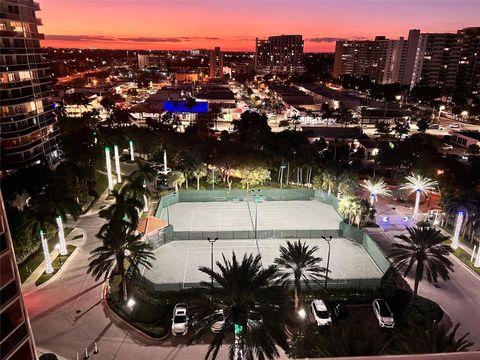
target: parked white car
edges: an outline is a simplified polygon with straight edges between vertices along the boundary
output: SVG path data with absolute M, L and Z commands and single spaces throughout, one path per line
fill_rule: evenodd
M 380 327 L 390 328 L 394 328 L 395 322 L 393 318 L 393 314 L 384 299 L 375 299 L 372 304 L 373 310 L 376 317 L 379 323 Z
M 222 330 L 225 325 L 225 320 L 224 313 L 223 309 L 221 309 L 214 312 L 213 319 L 214 321 L 212 325 L 211 326 L 211 331 L 214 333 L 218 333 Z
M 449 128 L 461 128 L 461 125 L 457 123 L 452 124 L 448 125 Z
M 330 325 L 332 323 L 332 319 L 331 318 L 330 313 L 323 300 L 316 299 L 311 302 L 311 310 L 315 321 L 318 326 Z
M 453 150 L 453 146 L 450 144 L 448 144 L 444 143 L 441 148 L 443 150 Z
M 172 322 L 172 326 L 171 331 L 174 336 L 185 336 L 188 332 L 188 322 L 187 309 L 187 305 L 183 303 L 180 303 L 175 305 L 173 312 Z

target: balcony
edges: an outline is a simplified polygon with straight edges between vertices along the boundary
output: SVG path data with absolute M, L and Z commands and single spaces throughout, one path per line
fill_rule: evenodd
M 2 357 L 8 358 L 8 355 L 14 350 L 20 346 L 28 337 L 28 332 L 25 323 L 20 324 L 14 331 L 4 338 L 2 333 L 2 340 L 0 344 L 0 352 L 2 355 Z
M 16 282 L 15 281 L 11 281 L 8 283 L 0 289 L 0 298 L 1 300 L 0 307 L 3 308 L 15 298 L 20 294 L 17 288 Z

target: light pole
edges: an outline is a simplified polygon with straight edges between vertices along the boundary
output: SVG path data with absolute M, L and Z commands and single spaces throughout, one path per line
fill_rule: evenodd
M 258 242 L 258 201 L 260 196 L 259 191 L 260 193 L 261 189 L 253 190 L 254 189 L 251 190 L 254 197 L 255 203 L 255 222 L 254 226 L 255 232 L 255 239 L 258 253 L 260 254 Z
M 332 236 L 329 236 L 328 239 L 324 236 L 322 236 L 322 240 L 323 239 L 327 242 L 328 246 L 327 266 L 326 271 L 325 282 L 324 286 L 326 290 L 327 289 L 328 279 L 329 268 L 330 256 L 331 248 L 330 241 L 332 240 Z
M 283 187 L 283 172 L 286 167 L 285 165 L 281 165 L 280 168 L 280 189 L 284 188 Z
M 211 271 L 213 274 L 213 260 L 214 248 L 214 244 L 218 239 L 218 237 L 214 238 L 216 239 L 212 239 L 209 237 L 206 239 L 210 242 L 211 246 Z M 211 288 L 213 291 L 213 275 L 211 275 Z
M 438 124 L 440 119 L 441 113 L 444 109 L 445 111 L 445 107 L 446 106 L 443 105 L 439 106 L 439 110 L 437 120 L 437 124 Z

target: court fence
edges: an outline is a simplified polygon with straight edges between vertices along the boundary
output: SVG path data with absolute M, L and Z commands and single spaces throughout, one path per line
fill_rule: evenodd
M 159 233 L 147 238 L 147 242 L 156 248 L 173 240 L 204 240 L 208 238 L 233 239 L 284 239 L 307 238 L 319 238 L 323 236 L 342 237 L 362 245 L 383 274 L 389 269 L 390 263 L 374 240 L 362 229 L 351 226 L 344 221 L 340 221 L 338 229 L 316 230 L 303 229 L 285 230 L 278 229 L 264 230 L 255 230 L 189 231 L 175 231 L 172 225 L 169 225 Z M 155 216 L 164 220 L 169 224 L 169 206 L 181 202 L 246 201 L 255 201 L 253 195 L 250 191 L 234 189 L 230 191 L 226 190 L 197 190 L 173 192 L 163 196 L 159 201 Z M 316 200 L 333 207 L 339 216 L 344 219 L 343 215 L 338 212 L 338 199 L 334 195 L 311 189 L 262 189 L 259 194 L 261 199 L 268 201 Z M 364 279 L 366 283 L 375 284 L 374 279 Z M 347 281 L 351 282 L 356 280 L 359 285 L 361 279 Z

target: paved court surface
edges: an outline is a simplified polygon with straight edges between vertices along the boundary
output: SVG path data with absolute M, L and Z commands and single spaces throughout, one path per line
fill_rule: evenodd
M 283 230 L 327 230 L 338 229 L 341 219 L 332 207 L 321 202 L 313 201 L 267 201 L 258 203 L 250 202 L 182 202 L 172 205 L 168 209 L 163 209 L 161 218 L 169 219 L 175 231 L 212 231 L 235 230 L 239 231 L 254 230 L 256 209 L 258 205 L 258 230 L 270 230 L 274 229 Z
M 153 283 L 170 285 L 174 288 L 185 288 L 204 280 L 210 280 L 197 269 L 201 266 L 210 266 L 211 252 L 210 243 L 206 240 L 183 240 L 181 241 L 174 241 L 160 247 L 154 251 L 156 257 L 151 270 L 146 270 L 144 276 Z M 344 238 L 334 238 L 331 243 L 330 278 L 335 280 L 331 283 L 344 282 L 345 278 L 350 279 L 378 279 L 383 275 L 362 246 Z M 230 260 L 233 250 L 240 259 L 245 254 L 257 254 L 258 252 L 255 240 L 218 240 L 214 245 L 214 262 L 222 259 L 222 253 Z M 258 248 L 260 252 L 264 266 L 270 265 L 279 254 L 279 247 L 288 240 L 260 239 Z M 304 239 L 310 245 L 317 245 L 319 249 L 316 254 L 324 260 L 322 265 L 326 266 L 327 253 L 328 249 L 326 242 L 321 239 Z

